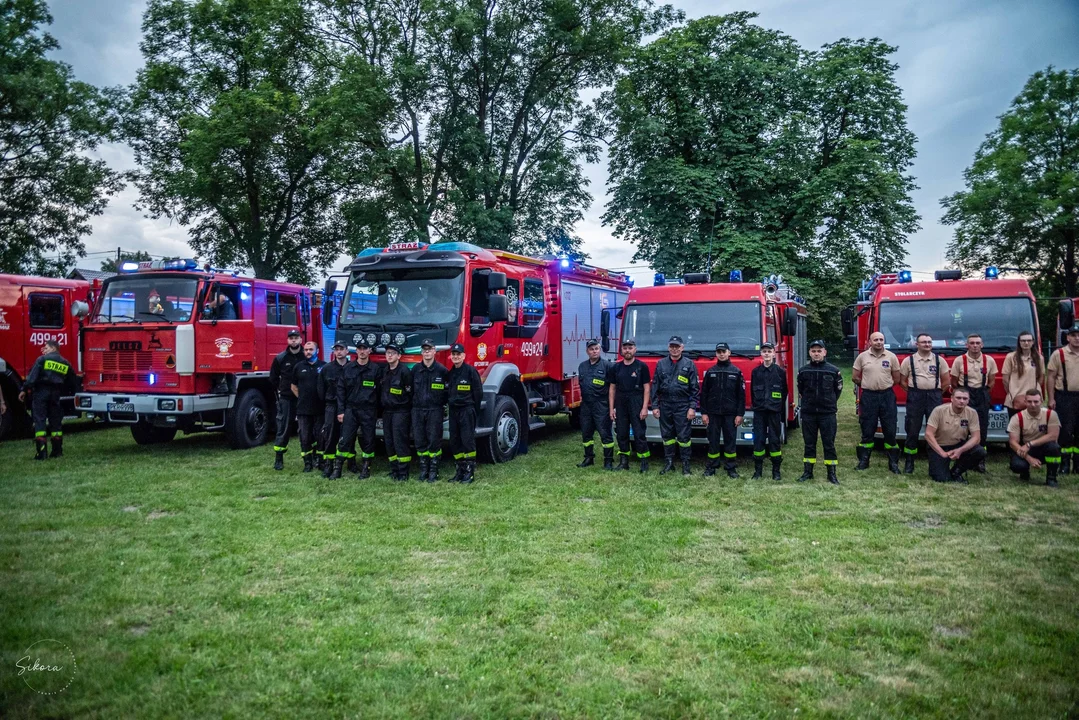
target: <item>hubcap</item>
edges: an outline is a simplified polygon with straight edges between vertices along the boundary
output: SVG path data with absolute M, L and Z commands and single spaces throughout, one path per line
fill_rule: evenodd
M 505 412 L 499 419 L 497 427 L 497 440 L 500 452 L 506 454 L 516 447 L 519 439 L 519 427 L 518 422 L 511 413 Z
M 248 427 L 251 432 L 251 437 L 260 437 L 267 425 L 267 419 L 266 414 L 261 408 L 253 407 L 249 412 L 247 422 Z

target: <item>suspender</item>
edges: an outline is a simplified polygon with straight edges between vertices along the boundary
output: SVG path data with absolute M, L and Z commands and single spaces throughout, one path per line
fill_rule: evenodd
M 1062 383 L 1062 388 L 1064 392 L 1069 392 L 1064 347 L 1058 350 L 1061 363 Z
M 918 389 L 917 380 L 916 369 L 914 365 L 914 358 L 916 357 L 917 353 L 910 355 L 909 361 L 911 365 L 911 376 L 914 389 Z M 932 354 L 937 372 L 938 389 L 942 389 L 942 379 L 940 376 L 940 363 L 938 354 L 934 352 Z
M 1018 413 L 1019 418 L 1020 440 L 1019 445 L 1023 445 L 1024 426 L 1023 415 L 1025 412 L 1025 410 Z M 1052 410 L 1047 408 L 1046 423 L 1047 429 L 1048 427 Z
M 964 387 L 970 390 L 969 381 L 969 377 L 968 356 L 965 352 L 963 356 L 964 374 Z M 983 352 L 982 357 L 982 388 L 986 388 L 987 374 L 987 363 L 986 356 Z

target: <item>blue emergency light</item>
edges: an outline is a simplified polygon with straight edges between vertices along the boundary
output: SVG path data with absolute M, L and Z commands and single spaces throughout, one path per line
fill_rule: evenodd
M 899 270 L 897 278 L 897 282 L 901 284 L 906 283 L 912 282 L 912 272 L 909 270 Z
M 560 264 L 563 269 L 569 268 L 570 264 L 570 262 L 568 258 L 563 257 L 561 260 Z
M 988 280 L 998 279 L 999 275 L 999 268 L 996 266 L 990 266 L 985 269 L 985 278 Z
M 139 262 L 133 261 L 124 261 L 120 266 L 120 272 L 134 272 L 138 271 L 140 266 Z
M 150 373 L 148 378 L 149 382 L 150 385 L 154 385 L 156 382 L 156 376 L 154 373 Z
M 658 272 L 654 274 L 654 286 L 661 286 L 665 285 L 665 275 Z
M 731 270 L 729 276 L 729 282 L 734 283 L 742 283 L 742 272 L 739 268 L 739 270 Z

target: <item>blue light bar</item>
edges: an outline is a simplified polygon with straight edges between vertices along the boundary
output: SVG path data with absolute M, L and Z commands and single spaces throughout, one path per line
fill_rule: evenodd
M 739 270 L 731 270 L 729 276 L 729 281 L 732 283 L 742 283 L 742 272 L 739 268 Z
M 570 264 L 570 262 L 568 258 L 563 257 L 560 262 L 560 266 L 564 269 L 569 268 Z
M 991 280 L 998 279 L 999 275 L 999 268 L 996 266 L 988 266 L 985 271 L 985 278 Z
M 900 270 L 898 273 L 898 283 L 902 284 L 912 282 L 912 272 L 909 270 Z
M 178 259 L 161 262 L 160 269 L 167 270 L 192 270 L 197 269 L 198 265 L 196 260 L 192 259 Z
M 121 272 L 134 272 L 138 271 L 140 266 L 139 262 L 135 261 L 126 261 L 121 264 L 119 268 Z
M 665 274 L 656 272 L 654 276 L 654 286 L 661 286 L 665 285 Z

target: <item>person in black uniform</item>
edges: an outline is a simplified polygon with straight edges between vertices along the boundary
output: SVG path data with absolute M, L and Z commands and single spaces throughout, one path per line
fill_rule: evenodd
M 474 367 L 465 363 L 465 347 L 457 342 L 451 349 L 451 359 L 453 366 L 448 372 L 446 385 L 448 397 L 450 446 L 456 465 L 456 472 L 450 482 L 472 483 L 475 479 L 476 457 L 475 430 L 483 396 L 482 381 Z
M 380 382 L 384 366 L 370 361 L 370 345 L 362 339 L 356 342 L 357 358 L 342 369 L 336 380 L 336 404 L 339 414 L 337 418 L 342 424 L 332 478 L 340 478 L 345 460 L 354 461 L 355 455 L 353 448 L 358 433 L 360 438 L 360 453 L 362 461 L 359 473 L 361 479 L 370 478 L 370 467 L 374 454 Z
M 421 342 L 422 362 L 412 367 L 412 431 L 420 466 L 420 481 L 437 482 L 441 455 L 444 409 L 447 403 L 446 380 L 449 370 L 435 359 L 435 346 L 432 340 L 426 339 Z
M 631 428 L 636 452 L 640 462 L 639 473 L 648 472 L 650 453 L 646 437 L 645 420 L 647 416 L 651 390 L 651 376 L 648 368 L 643 362 L 635 359 L 636 344 L 634 339 L 626 339 L 621 343 L 622 361 L 614 365 L 610 372 L 608 401 L 610 418 L 615 421 L 618 441 L 619 470 L 629 471 L 630 439 Z
M 334 463 L 337 453 L 337 445 L 340 439 L 341 423 L 337 420 L 338 410 L 336 392 L 336 383 L 344 369 L 350 363 L 347 347 L 343 341 L 336 341 L 332 347 L 333 359 L 322 366 L 319 373 L 318 394 L 324 405 L 324 412 L 319 447 L 322 459 L 320 464 L 325 478 L 332 477 Z M 351 465 L 349 471 L 358 472 L 355 466 L 355 456 L 348 459 Z
M 837 427 L 837 402 L 843 387 L 842 377 L 838 368 L 826 361 L 827 350 L 823 340 L 814 340 L 809 345 L 810 362 L 798 370 L 797 383 L 800 400 L 800 413 L 804 445 L 804 474 L 797 479 L 802 482 L 813 479 L 813 469 L 816 462 L 816 446 L 819 433 L 824 451 L 824 463 L 827 469 L 828 482 L 839 485 L 836 470 L 838 462 L 835 446 Z
M 754 368 L 751 374 L 751 393 L 754 416 L 754 472 L 753 479 L 761 479 L 763 472 L 763 462 L 766 450 L 771 459 L 773 481 L 781 481 L 782 445 L 782 424 L 785 419 L 788 388 L 786 373 L 775 361 L 776 354 L 774 344 L 770 342 L 766 342 L 761 345 L 762 364 Z
M 276 433 L 274 445 L 275 457 L 274 470 L 284 470 L 283 460 L 292 432 L 292 423 L 296 413 L 296 399 L 291 390 L 291 379 L 295 366 L 304 360 L 301 333 L 295 329 L 288 332 L 288 347 L 273 359 L 270 370 L 270 382 L 277 392 Z
M 737 478 L 736 428 L 742 424 L 746 409 L 744 376 L 739 368 L 731 363 L 729 345 L 721 342 L 716 345 L 716 364 L 705 372 L 701 393 L 701 403 L 702 419 L 707 429 L 708 439 L 708 461 L 704 474 L 708 476 L 714 476 L 722 453 L 727 474 L 732 479 Z
M 40 357 L 35 362 L 27 376 L 18 397 L 25 404 L 27 393 L 31 394 L 31 406 L 35 437 L 36 460 L 44 460 L 48 457 L 58 458 L 62 456 L 63 441 L 62 428 L 63 413 L 60 402 L 65 390 L 70 390 L 74 381 L 74 372 L 70 363 L 60 354 L 58 342 L 50 339 L 43 343 Z M 47 432 L 53 448 L 51 454 L 47 456 Z
M 598 431 L 603 448 L 604 470 L 613 470 L 614 441 L 612 433 L 612 425 L 609 410 L 609 393 L 608 389 L 612 364 L 601 357 L 601 346 L 598 339 L 589 339 L 586 344 L 588 359 L 580 363 L 578 370 L 578 377 L 582 400 L 579 412 L 585 459 L 576 466 L 582 468 L 594 465 L 595 460 L 594 443 L 594 433 Z
M 319 373 L 324 363 L 318 357 L 318 346 L 313 342 L 307 342 L 303 348 L 305 360 L 294 367 L 290 390 L 296 399 L 296 408 L 303 466 L 303 472 L 312 472 L 315 468 L 314 457 L 322 429 L 324 407 L 319 395 Z
M 672 336 L 669 341 L 669 356 L 660 360 L 657 364 L 654 380 L 655 399 L 652 412 L 659 421 L 664 448 L 665 464 L 660 473 L 662 475 L 674 469 L 676 442 L 681 451 L 682 475 L 691 475 L 691 429 L 699 394 L 699 380 L 694 362 L 682 354 L 684 343 L 680 336 Z
M 396 481 L 407 481 L 409 477 L 411 456 L 411 439 L 412 375 L 410 370 L 400 362 L 401 350 L 396 344 L 391 343 L 385 346 L 386 364 L 383 371 L 380 387 L 380 404 L 383 410 L 383 434 L 390 466 L 390 477 Z

